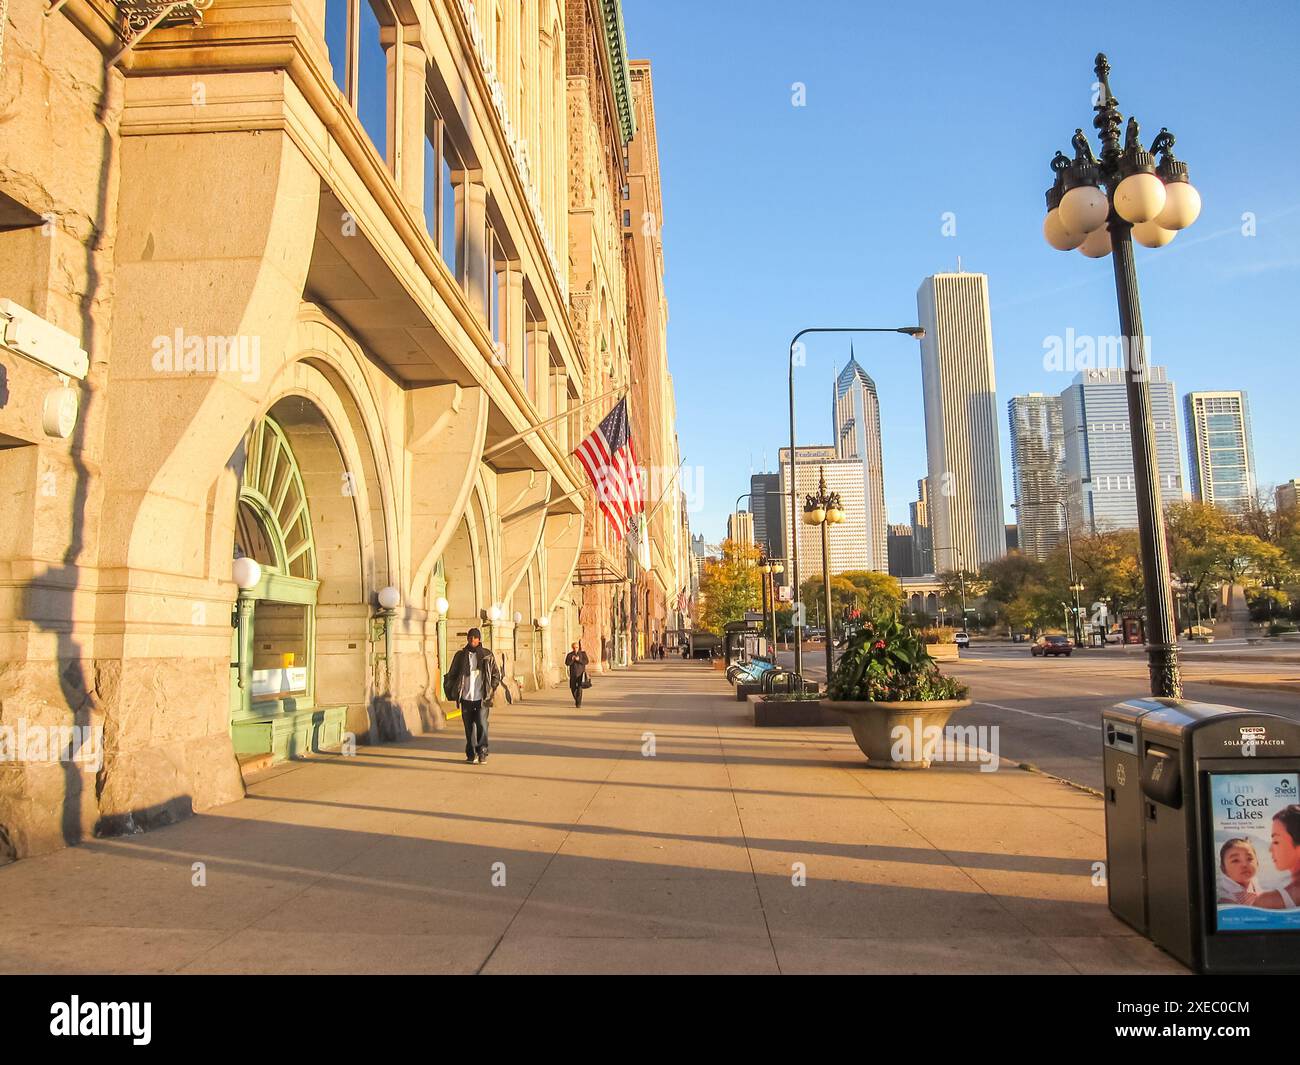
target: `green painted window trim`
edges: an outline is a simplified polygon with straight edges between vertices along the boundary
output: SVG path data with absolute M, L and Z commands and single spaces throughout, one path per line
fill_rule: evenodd
M 236 689 L 237 697 L 232 699 L 232 723 L 315 709 L 317 631 L 316 612 L 319 588 L 315 542 L 305 486 L 295 454 L 282 428 L 268 415 L 251 431 L 238 500 L 252 509 L 266 531 L 276 562 L 262 565 L 262 575 L 257 585 L 241 595 L 247 599 L 305 606 L 305 659 L 307 683 L 304 693 L 254 700 L 250 689 Z M 239 653 L 251 663 L 255 636 L 250 625 Z M 306 576 L 294 576 L 286 571 L 301 557 Z M 292 517 L 288 531 L 280 519 L 288 503 Z M 296 526 L 301 536 L 291 542 L 287 534 Z M 268 446 L 272 461 L 267 469 Z

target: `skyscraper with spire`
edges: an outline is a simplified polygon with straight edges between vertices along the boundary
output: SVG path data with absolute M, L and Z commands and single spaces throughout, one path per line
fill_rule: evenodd
M 851 344 L 850 359 L 835 382 L 832 421 L 837 458 L 844 460 L 856 460 L 861 463 L 866 512 L 863 516 L 866 530 L 866 554 L 860 568 L 888 573 L 888 530 L 885 505 L 879 400 L 875 383 L 856 359 Z

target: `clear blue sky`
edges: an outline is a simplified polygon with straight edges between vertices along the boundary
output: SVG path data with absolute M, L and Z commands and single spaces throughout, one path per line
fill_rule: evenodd
M 1124 114 L 1138 117 L 1146 144 L 1166 124 L 1204 202 L 1200 220 L 1163 250 L 1137 249 L 1144 315 L 1154 363 L 1167 365 L 1180 397 L 1193 389 L 1244 388 L 1251 404 L 1258 479 L 1263 486 L 1299 476 L 1296 319 L 1300 303 L 1299 7 L 1293 3 L 1092 3 L 1076 10 L 1004 0 L 995 7 L 938 0 L 924 4 L 623 0 L 629 52 L 652 61 L 663 187 L 670 363 L 675 380 L 680 444 L 687 464 L 703 467 L 702 508 L 690 516 L 693 530 L 715 543 L 752 470 L 775 469 L 777 450 L 788 437 L 786 350 L 795 330 L 817 324 L 907 325 L 916 322 L 915 292 L 924 275 L 957 267 L 989 275 L 1005 492 L 1012 501 L 1005 403 L 1018 392 L 1060 393 L 1070 376 L 1043 370 L 1045 338 L 1119 333 L 1111 262 L 1051 250 L 1040 236 L 1050 159 L 1080 125 L 1091 133 L 1092 65 L 1098 49 L 1111 56 L 1112 87 Z M 902 522 L 926 464 L 917 344 L 902 336 L 856 339 L 857 356 L 877 382 L 881 400 L 888 518 Z M 848 338 L 811 338 L 807 366 L 796 373 L 800 443 L 829 443 L 832 380 L 848 354 Z M 1257 236 L 1241 235 L 1243 212 L 1257 217 Z M 791 105 L 795 82 L 806 85 L 806 107 Z M 942 235 L 944 212 L 956 215 L 956 236 Z

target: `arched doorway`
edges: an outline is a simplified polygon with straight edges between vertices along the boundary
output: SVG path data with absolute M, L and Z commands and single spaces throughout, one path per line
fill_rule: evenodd
M 333 444 L 318 409 L 298 397 L 281 402 L 256 423 L 246 439 L 244 467 L 239 488 L 234 545 L 234 558 L 247 557 L 257 561 L 261 574 L 255 585 L 240 591 L 232 659 L 231 730 L 234 749 L 242 761 L 268 758 L 277 761 L 342 744 L 347 705 L 323 705 L 318 698 L 320 677 L 317 638 L 322 583 L 308 483 L 316 477 L 303 471 L 301 448 L 294 444 L 292 432 L 308 426 Z M 355 515 L 343 513 L 343 522 L 355 527 Z M 334 517 L 327 506 L 319 511 L 328 522 Z M 308 437 L 307 454 L 315 451 Z

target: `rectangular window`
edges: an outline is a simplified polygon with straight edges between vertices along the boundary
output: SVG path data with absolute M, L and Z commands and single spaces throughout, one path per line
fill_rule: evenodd
M 326 44 L 334 81 L 347 101 L 355 110 L 364 129 L 387 166 L 387 120 L 394 92 L 389 83 L 387 52 L 381 40 L 381 25 L 396 26 L 397 20 L 388 0 L 326 0 L 325 23 Z
M 357 93 L 356 107 L 360 120 L 381 158 L 387 159 L 388 72 L 386 51 L 380 40 L 380 21 L 372 4 L 363 0 L 360 6 Z
M 349 35 L 350 0 L 327 0 L 325 12 L 325 39 L 334 82 L 345 97 L 350 97 L 347 81 L 350 60 Z
M 531 399 L 533 395 L 532 378 L 532 368 L 534 364 L 534 348 L 536 333 L 530 321 L 525 324 L 524 340 L 522 354 L 523 358 L 521 370 L 525 394 Z
M 463 258 L 457 238 L 456 203 L 457 183 L 455 175 L 459 168 L 459 163 L 443 122 L 442 129 L 441 178 L 441 231 L 439 244 L 444 261 L 458 280 L 466 273 Z
M 455 176 L 459 169 L 457 158 L 446 128 L 432 100 L 426 95 L 425 104 L 424 178 L 424 215 L 426 230 L 446 265 L 455 277 L 461 278 L 461 266 L 457 252 L 456 202 L 457 182 Z
M 442 193 L 440 148 L 442 123 L 432 101 L 425 97 L 425 136 L 423 149 L 424 161 L 424 178 L 423 211 L 426 230 L 436 246 L 441 250 L 442 244 L 440 237 L 442 221 L 441 200 Z

